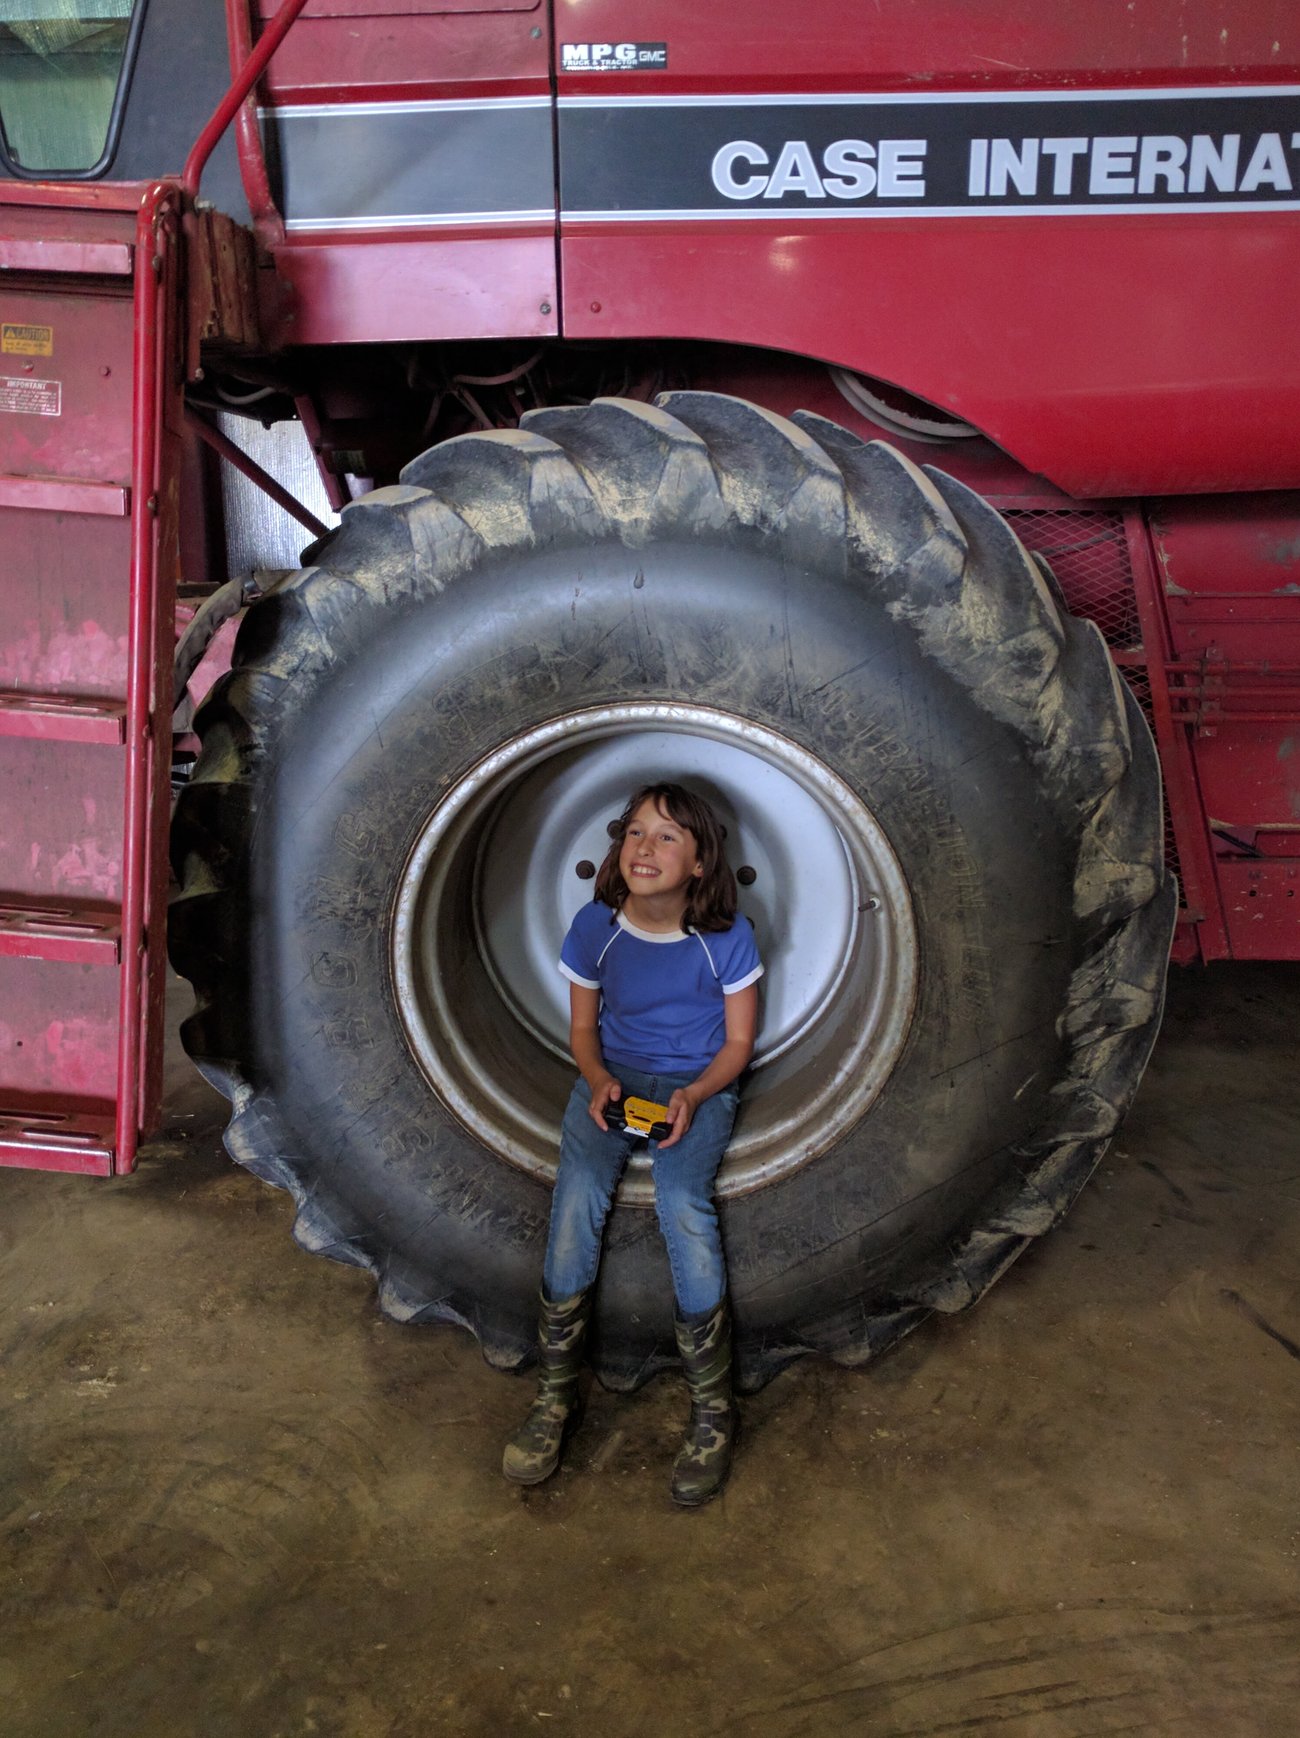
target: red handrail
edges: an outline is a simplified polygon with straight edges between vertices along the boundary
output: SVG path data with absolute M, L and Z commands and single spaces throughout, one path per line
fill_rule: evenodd
M 196 201 L 203 171 L 213 149 L 255 85 L 290 28 L 306 4 L 306 0 L 283 0 L 275 17 L 242 67 L 191 149 L 182 173 L 182 187 L 188 203 Z
M 159 456 L 165 360 L 166 318 L 162 302 L 169 237 L 169 202 L 175 198 L 173 186 L 162 182 L 147 189 L 137 217 L 134 295 L 135 347 L 133 398 L 131 568 L 126 735 L 126 777 L 122 879 L 123 889 L 115 1169 L 119 1174 L 134 1169 L 138 1129 L 143 1118 L 141 1054 L 145 1007 L 143 970 L 151 941 L 160 946 L 160 936 L 149 937 L 150 813 L 156 722 L 154 715 L 158 660 L 155 637 L 158 597 L 158 526 L 161 509 Z
M 261 134 L 255 92 L 251 91 L 239 108 L 235 124 L 238 166 L 255 233 L 265 246 L 275 247 L 284 241 L 284 225 L 272 192 Z M 236 76 L 253 52 L 254 43 L 252 29 L 254 0 L 225 0 L 231 74 Z

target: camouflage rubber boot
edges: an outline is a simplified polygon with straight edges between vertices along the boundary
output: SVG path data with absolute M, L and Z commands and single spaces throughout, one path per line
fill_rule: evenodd
M 558 1465 L 565 1442 L 581 1420 L 582 1404 L 579 1389 L 583 1345 L 594 1293 L 594 1286 L 565 1299 L 551 1300 L 542 1289 L 538 1329 L 540 1376 L 537 1396 L 524 1423 L 504 1451 L 502 1471 L 507 1478 L 522 1485 L 536 1485 L 551 1475 Z
M 673 1500 L 683 1506 L 699 1506 L 721 1492 L 729 1472 L 733 1446 L 738 1428 L 738 1414 L 731 1388 L 731 1326 L 728 1300 L 725 1296 L 713 1310 L 701 1315 L 675 1319 L 676 1337 L 691 1398 L 691 1412 L 686 1434 L 674 1467 L 671 1490 Z

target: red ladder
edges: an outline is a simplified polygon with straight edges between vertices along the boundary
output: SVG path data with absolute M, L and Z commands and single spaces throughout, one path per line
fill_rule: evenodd
M 140 1131 L 155 1122 L 161 1093 L 168 806 L 180 372 L 175 357 L 176 187 L 54 187 L 8 183 L 0 187 L 0 1165 L 111 1175 L 132 1170 Z

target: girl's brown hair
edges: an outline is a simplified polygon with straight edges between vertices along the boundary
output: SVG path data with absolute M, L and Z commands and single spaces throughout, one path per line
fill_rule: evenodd
M 613 840 L 595 880 L 594 898 L 607 904 L 615 914 L 620 911 L 630 891 L 619 869 L 619 858 L 628 827 L 641 805 L 650 800 L 658 811 L 692 835 L 701 867 L 701 875 L 692 879 L 683 916 L 683 928 L 708 932 L 725 931 L 731 927 L 737 910 L 736 884 L 724 853 L 724 829 L 706 800 L 674 782 L 645 785 L 633 795 L 612 830 Z

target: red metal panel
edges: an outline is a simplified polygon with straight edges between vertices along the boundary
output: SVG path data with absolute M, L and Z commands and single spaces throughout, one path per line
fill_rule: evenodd
M 1179 654 L 1200 652 L 1210 643 L 1219 643 L 1234 656 L 1281 656 L 1276 635 L 1300 631 L 1300 492 L 1227 499 L 1161 502 L 1152 508 L 1152 526 L 1163 575 L 1175 650 Z
M 758 226 L 698 223 L 564 225 L 562 256 L 565 334 L 577 338 L 698 338 L 798 351 L 903 385 L 982 429 L 1026 466 L 1077 497 L 1203 490 L 1275 488 L 1295 484 L 1300 465 L 1293 409 L 1300 395 L 1300 355 L 1287 305 L 1300 272 L 1300 222 L 1250 213 L 1206 218 L 1074 217 L 802 223 Z M 1170 317 L 1171 285 L 1177 285 L 1178 318 Z
M 1222 888 L 1234 959 L 1300 959 L 1300 859 L 1251 862 L 1239 859 L 1218 865 L 1218 879 Z
M 85 223 L 88 214 L 115 212 L 134 214 L 140 203 L 141 189 L 138 183 L 102 181 L 60 184 L 47 182 L 0 181 L 0 206 L 8 207 L 2 225 L 6 233 L 59 233 L 59 215 L 65 212 L 77 213 L 71 220 L 78 237 L 87 239 Z M 22 216 L 25 207 L 38 214 L 33 219 Z M 112 232 L 115 239 L 120 239 L 116 225 Z
M 400 237 L 341 226 L 337 232 L 295 236 L 275 247 L 277 271 L 292 293 L 268 299 L 262 319 L 275 344 L 303 344 L 554 336 L 560 332 L 554 218 L 550 211 L 543 220 L 403 228 Z M 385 5 L 382 24 L 362 29 L 348 0 L 308 5 L 272 62 L 264 84 L 273 104 L 428 102 L 550 96 L 550 22 L 541 5 L 415 8 Z M 247 129 L 240 139 L 247 180 L 261 184 L 255 150 Z M 275 15 L 275 5 L 264 6 L 263 18 Z
M 1293 409 L 1300 391 L 1300 346 L 1290 308 L 1300 268 L 1300 212 L 845 218 L 814 221 L 796 208 L 764 222 L 562 220 L 563 329 L 574 338 L 675 337 L 744 343 L 806 353 L 897 383 L 976 424 L 1023 463 L 1078 498 L 1285 487 L 1300 482 Z M 1296 83 L 1300 45 L 1292 9 L 1263 1 L 1188 9 L 1176 0 L 1106 0 L 1082 9 L 1018 0 L 992 7 L 937 0 L 865 11 L 836 0 L 794 7 L 776 1 L 698 8 L 679 0 L 592 0 L 560 14 L 557 42 L 665 41 L 665 72 L 558 74 L 560 98 L 724 94 L 1007 92 Z M 724 137 L 745 138 L 742 110 Z
M 0 447 L 6 476 L 102 482 L 125 488 L 130 482 L 130 431 L 132 316 L 128 283 L 111 282 L 94 296 L 83 294 L 73 278 L 38 289 L 29 282 L 0 280 L 0 321 L 48 330 L 48 352 L 40 355 L 0 355 L 0 376 L 21 380 L 45 379 L 58 388 L 40 412 L 0 413 Z M 67 224 L 72 214 L 61 213 L 58 220 Z
M 52 751 L 47 741 L 0 738 L 0 785 L 7 822 L 0 830 L 0 889 L 41 899 L 90 898 L 108 903 L 118 901 L 122 893 L 122 753 L 110 748 Z
M 1217 501 L 1162 502 L 1152 513 L 1152 527 L 1171 629 L 1171 657 L 1181 668 L 1178 684 L 1196 693 L 1202 704 L 1192 717 L 1199 774 L 1209 817 L 1230 831 L 1253 826 L 1300 831 L 1300 494 Z
M 549 17 L 545 8 L 460 12 L 424 10 L 388 15 L 382 25 L 363 29 L 353 16 L 314 16 L 312 7 L 297 20 L 270 67 L 265 85 L 275 103 L 294 103 L 539 94 L 549 93 L 551 68 Z M 268 4 L 260 9 L 264 19 L 275 15 L 276 6 Z
M 1174 713 L 1190 746 L 1214 851 L 1214 869 L 1221 892 L 1228 951 L 1236 957 L 1300 958 L 1300 914 L 1295 903 L 1300 864 L 1300 494 L 1159 503 L 1150 520 L 1170 630 L 1170 689 Z
M 1221 862 L 1218 870 L 1232 945 L 1232 956 L 1241 959 L 1294 959 L 1300 957 L 1300 857 L 1289 860 L 1234 860 Z
M 277 342 L 311 344 L 555 335 L 558 325 L 554 238 L 549 226 L 544 232 L 506 231 L 414 235 L 399 240 L 295 241 L 277 252 L 277 273 L 294 291 L 286 309 L 282 296 L 264 314 L 264 323 Z
M 1180 0 L 1090 0 L 1086 7 L 1044 5 L 1041 0 L 1005 0 L 977 6 L 969 0 L 920 0 L 865 8 L 851 0 L 749 0 L 700 6 L 693 0 L 585 0 L 557 10 L 557 42 L 665 41 L 669 49 L 667 73 L 629 76 L 604 72 L 573 83 L 573 89 L 645 88 L 646 76 L 685 91 L 741 88 L 763 91 L 823 88 L 833 90 L 1032 85 L 1058 76 L 1074 84 L 1275 78 L 1295 48 L 1295 10 L 1283 0 L 1205 0 L 1193 7 Z
M 32 698 L 54 696 L 58 701 L 125 698 L 129 601 L 122 580 L 129 562 L 130 532 L 125 519 L 104 519 L 91 515 L 32 511 L 16 506 L 0 508 L 0 547 L 4 552 L 4 587 L 0 620 L 0 689 Z M 101 490 L 123 495 L 120 485 L 100 485 Z M 7 432 L 0 418 L 0 439 Z
M 57 1102 L 60 1097 L 91 1099 L 111 1105 L 117 1088 L 118 1048 L 118 974 L 99 965 L 59 963 L 43 959 L 4 958 L 5 1005 L 0 1010 L 0 1111 L 7 1112 L 22 1095 L 40 1093 Z

